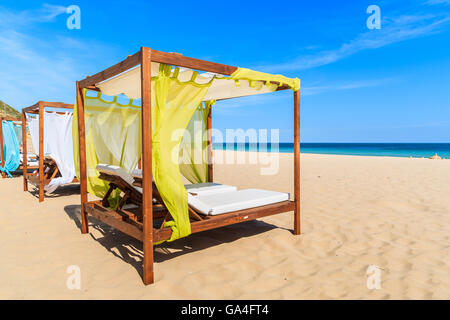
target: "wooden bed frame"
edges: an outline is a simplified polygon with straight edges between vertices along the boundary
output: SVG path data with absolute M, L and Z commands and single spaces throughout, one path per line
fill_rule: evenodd
M 3 136 L 3 129 L 1 124 L 0 126 L 0 146 L 1 152 L 0 150 L 1 156 L 1 167 L 5 166 L 5 157 L 4 153 Z M 8 116 L 0 116 L 0 124 L 4 121 L 12 121 L 21 122 L 21 119 Z M 27 169 L 30 170 L 34 170 L 38 169 L 38 166 L 28 166 Z M 19 164 L 18 170 L 23 170 L 23 164 Z M 6 173 L 2 171 L 2 178 L 6 178 Z
M 81 231 L 84 235 L 89 232 L 88 223 L 88 214 L 109 225 L 143 242 L 143 281 L 145 285 L 154 283 L 153 260 L 153 244 L 160 241 L 169 239 L 172 232 L 170 228 L 164 227 L 155 227 L 154 223 L 166 215 L 161 203 L 153 203 L 156 189 L 152 177 L 151 122 L 151 62 L 155 62 L 230 76 L 237 68 L 232 66 L 186 57 L 177 53 L 169 53 L 153 50 L 147 47 L 142 47 L 140 51 L 117 64 L 83 80 L 76 82 L 78 126 L 79 133 L 80 167 L 81 210 Z M 83 89 L 100 91 L 95 85 L 100 82 L 111 78 L 132 68 L 141 65 L 142 135 L 142 179 L 136 179 L 134 184 L 143 187 L 142 202 L 138 211 L 133 212 L 122 209 L 115 211 L 109 208 L 105 200 L 93 201 L 88 202 L 87 187 L 85 128 Z M 214 216 L 204 216 L 194 217 L 190 209 L 191 221 L 191 232 L 195 233 L 285 212 L 294 211 L 294 235 L 300 235 L 300 91 L 294 91 L 294 200 L 282 202 Z M 209 181 L 213 182 L 212 149 L 211 133 L 208 138 L 209 160 Z M 113 176 L 102 174 L 100 178 L 107 180 L 114 184 Z M 207 129 L 211 132 L 211 111 L 207 121 Z M 287 90 L 288 86 L 282 85 L 277 90 Z M 140 199 L 133 198 L 135 203 L 139 203 Z
M 60 176 L 59 170 L 54 160 L 44 156 L 44 112 L 48 112 L 44 108 L 67 109 L 73 109 L 73 104 L 68 104 L 60 102 L 53 102 L 39 101 L 39 102 L 29 107 L 22 109 L 22 124 L 26 124 L 26 115 L 27 113 L 39 115 L 39 166 L 37 167 L 38 171 L 33 173 L 28 173 L 28 167 L 26 162 L 27 154 L 26 125 L 22 127 L 22 135 L 23 143 L 22 141 L 23 155 L 23 175 L 24 191 L 28 191 L 28 181 L 38 186 L 39 186 L 39 202 L 44 202 L 44 186 L 49 184 L 53 178 Z M 55 111 L 59 114 L 64 114 L 63 112 Z M 72 182 L 79 182 L 76 178 Z

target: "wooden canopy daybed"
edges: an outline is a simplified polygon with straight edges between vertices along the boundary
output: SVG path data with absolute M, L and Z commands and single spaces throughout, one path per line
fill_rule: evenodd
M 21 119 L 9 116 L 0 116 L 0 144 L 1 162 L 1 166 L 4 167 L 5 163 L 4 145 L 3 142 L 3 129 L 1 123 L 4 121 L 6 121 L 21 122 Z M 38 166 L 34 165 L 29 166 L 27 162 L 27 170 L 34 170 L 38 169 Z M 23 162 L 19 165 L 18 170 L 23 170 Z M 6 178 L 6 173 L 2 171 L 1 177 L 2 175 L 2 178 Z M 24 129 L 21 130 L 26 133 L 26 127 L 24 131 Z
M 31 106 L 22 109 L 22 124 L 27 124 L 27 119 L 26 114 L 32 114 L 39 115 L 39 152 L 38 157 L 39 165 L 33 173 L 28 173 L 28 168 L 25 159 L 27 159 L 27 149 L 26 126 L 22 126 L 23 133 L 22 137 L 23 141 L 22 143 L 23 153 L 23 177 L 24 191 L 28 191 L 28 182 L 30 182 L 38 187 L 39 191 L 39 202 L 44 202 L 44 187 L 49 184 L 51 180 L 59 176 L 60 176 L 59 170 L 54 160 L 50 157 L 46 157 L 44 154 L 44 112 L 50 112 L 45 109 L 47 108 L 60 109 L 73 109 L 73 104 L 68 104 L 60 102 L 55 102 L 39 101 L 39 102 Z M 60 114 L 64 114 L 64 112 L 56 111 L 51 111 Z M 78 178 L 74 178 L 72 182 L 78 182 Z
M 170 239 L 172 232 L 171 228 L 164 227 L 164 221 L 170 219 L 170 215 L 159 195 L 152 176 L 152 157 L 151 80 L 151 67 L 152 62 L 229 76 L 239 68 L 235 67 L 187 57 L 174 53 L 169 53 L 153 50 L 143 46 L 140 51 L 130 56 L 121 62 L 96 74 L 76 83 L 80 165 L 81 213 L 82 226 L 80 231 L 84 234 L 88 233 L 88 214 L 124 233 L 129 235 L 143 242 L 143 283 L 148 284 L 154 283 L 153 264 L 153 244 L 161 241 Z M 101 83 L 117 76 L 133 68 L 140 65 L 140 76 L 142 112 L 142 175 L 136 175 L 132 184 L 106 172 L 100 172 L 100 178 L 110 182 L 110 190 L 103 200 L 95 201 L 88 201 L 87 188 L 87 174 L 85 118 L 84 89 L 100 91 Z M 290 211 L 294 211 L 294 235 L 300 235 L 300 89 L 294 91 L 293 99 L 294 111 L 293 115 L 294 129 L 294 201 L 287 200 L 272 204 L 211 216 L 201 214 L 189 206 L 189 215 L 191 232 L 195 233 Z M 124 194 L 118 208 L 114 210 L 110 207 L 107 199 L 110 192 L 118 187 Z M 208 167 L 209 174 L 208 181 L 213 182 L 213 168 L 210 160 Z M 212 158 L 212 143 L 210 133 L 208 139 L 209 158 Z M 207 127 L 211 130 L 211 113 L 208 114 Z M 291 88 L 277 83 L 279 91 Z M 131 209 L 127 208 L 126 204 L 132 204 Z M 143 189 L 138 191 L 135 187 L 139 187 Z

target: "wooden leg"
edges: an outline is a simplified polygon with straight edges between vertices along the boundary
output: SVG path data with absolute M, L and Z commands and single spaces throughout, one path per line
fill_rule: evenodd
M 144 234 L 144 241 L 143 243 L 144 247 L 143 268 L 143 281 L 145 285 L 153 284 L 154 282 L 154 269 L 153 262 L 154 264 L 153 257 L 153 235 L 147 236 L 149 235 Z
M 43 202 L 44 200 L 44 147 L 43 143 L 44 137 L 44 106 L 40 101 L 39 104 L 39 202 Z
M 102 205 L 105 207 L 110 207 L 109 201 L 108 199 L 113 191 L 118 187 L 115 184 L 111 183 L 110 182 L 110 186 L 107 192 L 103 198 L 102 201 Z
M 207 140 L 208 156 L 208 182 L 212 182 L 214 181 L 213 174 L 213 156 L 212 135 L 212 112 L 211 110 L 212 106 L 210 106 L 209 109 L 207 120 L 207 136 L 208 142 Z
M 88 200 L 87 189 L 87 179 L 86 156 L 85 129 L 84 106 L 83 94 L 82 90 L 79 85 L 79 82 L 76 82 L 77 107 L 78 129 L 79 141 L 80 173 L 80 185 L 81 207 L 81 220 L 82 224 L 81 229 L 82 234 L 85 234 L 89 232 L 88 221 L 88 214 L 85 208 L 85 204 Z
M 41 181 L 39 187 L 39 202 L 43 202 L 44 200 L 44 185 Z
M 294 216 L 294 234 L 299 236 L 301 232 L 300 209 L 300 90 L 294 92 L 294 199 L 295 203 Z
M 153 201 L 152 164 L 152 131 L 151 108 L 151 52 L 149 48 L 141 47 L 141 81 L 142 113 L 142 147 L 143 201 L 142 205 L 143 223 L 143 281 L 145 285 L 154 283 L 153 254 Z
M 24 112 L 22 112 L 22 151 L 23 157 L 22 161 L 23 175 L 23 183 L 24 191 L 28 191 L 28 184 L 27 177 L 28 169 L 27 164 L 28 166 L 27 159 L 27 145 L 26 124 L 26 116 Z

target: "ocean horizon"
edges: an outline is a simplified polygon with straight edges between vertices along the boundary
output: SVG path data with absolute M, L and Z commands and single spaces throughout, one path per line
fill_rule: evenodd
M 443 158 L 450 158 L 450 143 L 301 143 L 301 153 L 318 154 L 351 155 L 358 156 L 377 156 L 400 157 L 412 157 L 425 158 L 430 157 L 436 154 Z M 213 143 L 213 150 L 251 151 L 264 152 L 271 152 L 292 153 L 294 149 L 294 143 L 280 143 L 276 145 L 256 143 L 233 143 Z

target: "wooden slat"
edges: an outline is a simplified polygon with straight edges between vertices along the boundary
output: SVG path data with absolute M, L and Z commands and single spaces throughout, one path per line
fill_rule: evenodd
M 295 210 L 295 205 L 293 201 L 286 201 L 278 203 L 238 211 L 210 217 L 200 221 L 191 222 L 191 229 L 192 233 L 196 233 L 217 228 L 242 222 L 249 221 L 268 216 Z M 103 207 L 100 201 L 93 201 L 86 203 L 86 211 L 90 214 L 106 224 L 111 226 L 126 234 L 127 234 L 143 242 L 144 234 L 142 230 L 143 226 L 139 223 L 131 220 L 125 221 L 123 216 L 113 210 Z M 154 242 L 170 239 L 171 233 L 171 228 L 155 229 L 152 228 Z
M 39 169 L 39 166 L 27 166 L 27 170 L 35 170 Z M 20 165 L 19 166 L 19 170 L 24 170 L 24 166 L 22 164 Z M 26 189 L 25 191 L 27 191 Z
M 237 67 L 207 61 L 194 58 L 186 57 L 180 54 L 176 53 L 170 53 L 154 50 L 152 50 L 152 61 L 181 67 L 194 69 L 203 71 L 216 73 L 224 75 L 230 75 L 237 70 Z
M 22 109 L 22 112 L 29 113 L 27 112 L 38 110 L 39 108 L 39 102 L 33 105 Z
M 86 88 L 108 79 L 117 75 L 134 67 L 139 64 L 140 64 L 141 60 L 141 52 L 138 52 L 126 58 L 126 59 L 94 75 L 86 77 L 84 80 L 79 81 L 79 85 L 80 89 Z
M 39 110 L 39 106 L 41 105 L 45 108 L 47 107 L 54 108 L 73 109 L 74 107 L 74 105 L 61 102 L 55 102 L 43 101 L 39 101 L 39 102 L 33 105 L 22 109 L 23 112 L 28 113 L 35 113 Z
M 209 219 L 205 219 L 201 221 L 191 222 L 191 232 L 195 233 L 217 228 L 242 222 L 249 221 L 268 216 L 285 212 L 293 211 L 295 206 L 293 201 L 286 201 L 278 203 L 234 212 L 209 217 Z M 164 229 L 155 230 L 153 241 L 156 242 L 169 239 L 172 232 L 170 228 L 162 228 Z
M 176 53 L 168 53 L 151 49 L 152 55 L 152 61 L 177 66 L 226 75 L 230 75 L 237 70 L 237 67 L 226 65 L 184 56 Z M 79 82 L 81 88 L 95 88 L 96 84 L 118 75 L 140 64 L 140 56 L 141 52 L 134 53 L 136 54 L 131 55 L 124 60 L 94 75 L 87 77 Z M 150 51 L 149 47 L 145 49 Z
M 59 172 L 59 169 L 55 164 L 56 168 L 54 168 L 53 172 L 50 178 L 49 177 L 49 181 L 50 181 L 56 177 L 56 176 Z
M 66 112 L 56 111 L 54 111 L 44 110 L 44 114 L 47 113 L 54 113 L 62 115 L 66 114 Z M 39 112 L 37 111 L 31 111 L 26 113 L 33 114 L 39 114 Z
M 96 204 L 86 203 L 85 206 L 86 211 L 97 219 L 114 228 L 140 241 L 143 241 L 143 235 L 142 231 L 136 226 L 122 220 L 123 218 L 118 214 L 111 210 L 108 210 Z
M 101 91 L 101 90 L 97 87 L 93 85 L 90 86 L 88 86 L 84 88 L 92 91 L 102 92 Z
M 134 176 L 133 179 L 134 179 L 133 184 L 133 186 L 140 187 L 142 187 L 142 177 Z
M 74 105 L 73 104 L 69 104 L 61 102 L 52 102 L 42 101 L 44 108 L 50 107 L 51 108 L 58 108 L 69 109 L 73 109 L 74 107 Z
M 203 220 L 205 218 L 203 218 L 198 214 L 197 213 L 192 207 L 188 206 L 188 210 L 190 217 L 191 217 L 196 220 L 199 221 Z
M 0 121 L 21 121 L 20 118 L 13 117 L 9 116 L 0 116 Z

